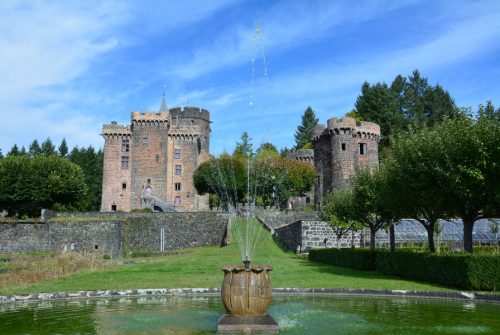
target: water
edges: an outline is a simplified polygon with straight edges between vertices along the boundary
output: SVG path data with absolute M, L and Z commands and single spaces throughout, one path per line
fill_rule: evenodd
M 280 327 L 280 334 L 313 334 L 317 335 L 354 334 L 409 334 L 413 335 L 428 334 L 500 334 L 500 305 L 468 302 L 401 298 L 298 296 L 296 297 L 275 297 L 268 311 L 276 320 Z M 60 301 L 20 304 L 10 304 L 0 305 L 0 334 L 181 334 L 215 334 L 217 320 L 223 313 L 223 307 L 218 296 L 214 297 L 157 297 Z

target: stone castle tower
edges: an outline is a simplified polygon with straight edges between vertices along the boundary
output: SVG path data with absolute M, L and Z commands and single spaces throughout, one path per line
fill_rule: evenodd
M 313 131 L 314 163 L 317 174 L 317 180 L 315 184 L 315 203 L 318 209 L 321 207 L 324 197 L 331 189 L 345 187 L 349 179 L 354 174 L 356 167 L 360 166 L 372 169 L 378 168 L 378 143 L 380 139 L 380 126 L 376 123 L 362 121 L 358 126 L 355 119 L 350 117 L 345 117 L 340 120 L 334 118 L 327 120 L 327 127 L 321 126 L 316 127 Z
M 128 212 L 135 209 L 150 208 L 156 211 L 196 211 L 208 208 L 208 196 L 198 196 L 193 184 L 193 173 L 198 166 L 209 158 L 210 118 L 208 111 L 197 107 L 172 108 L 168 110 L 164 94 L 159 112 L 131 112 L 131 125 L 119 125 L 115 122 L 103 125 L 102 135 L 105 139 L 104 150 L 103 185 L 101 211 L 123 211 Z

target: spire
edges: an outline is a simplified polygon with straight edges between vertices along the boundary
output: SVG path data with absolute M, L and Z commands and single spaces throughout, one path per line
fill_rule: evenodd
M 163 96 L 162 101 L 159 112 L 166 112 L 168 111 L 166 101 L 165 94 L 166 96 L 166 87 L 164 84 Z

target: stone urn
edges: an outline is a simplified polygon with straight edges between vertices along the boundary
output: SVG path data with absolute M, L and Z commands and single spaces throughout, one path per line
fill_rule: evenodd
M 222 302 L 229 316 L 262 316 L 266 315 L 266 311 L 271 301 L 272 293 L 271 282 L 269 276 L 269 272 L 273 268 L 269 265 L 257 265 L 249 266 L 233 266 L 225 265 L 222 270 L 224 273 L 224 277 L 221 290 Z

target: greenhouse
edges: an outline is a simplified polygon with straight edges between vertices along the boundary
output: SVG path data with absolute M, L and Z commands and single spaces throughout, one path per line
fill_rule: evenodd
M 405 245 L 421 245 L 427 243 L 427 232 L 422 224 L 415 220 L 411 219 L 402 219 L 395 226 L 395 236 L 396 244 L 400 246 Z M 439 220 L 441 231 L 439 234 L 435 231 L 435 243 L 444 243 L 458 249 L 463 244 L 463 224 L 461 219 L 454 220 Z M 482 219 L 475 222 L 473 232 L 473 241 L 474 245 L 498 245 L 500 234 L 494 232 L 494 227 L 500 225 L 500 219 Z M 376 234 L 376 242 L 379 247 L 389 246 L 389 231 L 386 229 L 380 229 Z M 369 243 L 369 236 L 364 236 L 365 243 Z

